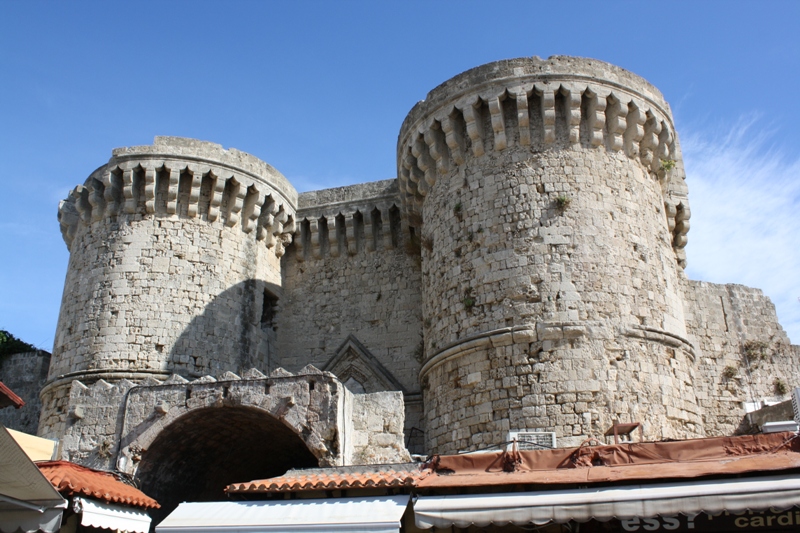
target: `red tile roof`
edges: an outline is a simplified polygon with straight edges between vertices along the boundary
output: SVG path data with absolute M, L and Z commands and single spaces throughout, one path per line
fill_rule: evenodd
M 16 394 L 9 388 L 0 381 L 0 408 L 2 408 L 13 405 L 14 407 L 18 409 L 25 405 L 25 401 Z
M 314 469 L 306 471 L 300 470 L 289 471 L 285 475 L 269 479 L 233 484 L 226 488 L 227 493 L 261 493 L 318 490 L 333 490 L 361 488 L 413 487 L 423 477 L 430 475 L 430 471 L 421 471 L 418 465 L 410 464 L 406 465 L 386 465 L 384 471 L 373 467 L 358 471 L 358 467 L 335 469 Z
M 95 470 L 65 461 L 37 462 L 37 466 L 58 491 L 67 496 L 76 495 L 83 495 L 110 503 L 114 503 L 144 508 L 160 508 L 158 502 L 137 489 L 118 480 L 113 474 Z

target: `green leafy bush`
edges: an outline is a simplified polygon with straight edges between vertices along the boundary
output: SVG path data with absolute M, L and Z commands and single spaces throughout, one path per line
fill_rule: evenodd
M 37 350 L 34 346 L 19 339 L 7 331 L 3 330 L 0 330 L 0 357 L 25 352 L 35 351 Z

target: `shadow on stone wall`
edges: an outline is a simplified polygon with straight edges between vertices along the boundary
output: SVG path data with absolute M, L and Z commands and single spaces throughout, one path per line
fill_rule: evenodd
M 20 409 L 8 408 L 0 410 L 0 421 L 5 427 L 35 435 L 38 429 L 41 407 L 41 402 L 39 394 L 47 379 L 47 375 L 50 362 L 51 354 L 42 350 L 20 353 L 10 355 L 0 358 L 0 380 L 16 394 L 25 401 L 25 405 Z
M 222 292 L 209 303 L 201 314 L 193 319 L 177 339 L 169 355 L 168 371 L 187 377 L 193 378 L 209 375 L 216 376 L 226 371 L 238 373 L 251 368 L 256 368 L 267 373 L 274 363 L 276 330 L 274 322 L 282 292 L 280 285 L 250 278 Z

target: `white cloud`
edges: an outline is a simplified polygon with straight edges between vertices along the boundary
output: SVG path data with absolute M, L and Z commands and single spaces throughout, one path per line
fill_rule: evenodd
M 688 262 L 687 272 L 690 278 L 719 283 L 737 283 L 762 289 L 776 306 L 780 322 L 794 343 L 800 342 L 800 157 L 770 145 L 771 132 L 759 127 L 756 118 L 748 117 L 724 130 L 717 128 L 713 131 L 685 128 L 682 143 L 692 214 L 687 250 Z

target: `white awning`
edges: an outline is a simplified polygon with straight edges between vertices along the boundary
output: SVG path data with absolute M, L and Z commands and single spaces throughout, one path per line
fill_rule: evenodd
M 156 533 L 204 533 L 234 531 L 240 533 L 268 531 L 273 532 L 283 531 L 297 533 L 340 532 L 387 533 L 399 533 L 401 519 L 409 502 L 409 495 L 324 499 L 303 499 L 268 501 L 259 501 L 183 503 L 156 527 Z
M 800 505 L 800 475 L 785 475 L 755 478 L 626 486 L 540 492 L 462 495 L 454 496 L 421 496 L 414 501 L 415 524 L 422 529 L 451 527 L 486 526 L 490 524 L 541 525 L 551 522 L 562 523 L 570 521 L 584 522 L 592 519 L 603 521 L 663 515 L 733 512 L 774 508 L 783 510 Z
M 136 508 L 102 503 L 84 498 L 76 497 L 73 501 L 73 510 L 81 515 L 81 525 L 133 533 L 148 533 L 151 520 L 146 511 Z
M 67 503 L 21 448 L 4 427 L 0 424 L 0 533 L 41 531 L 51 533 L 60 529 L 62 515 Z

